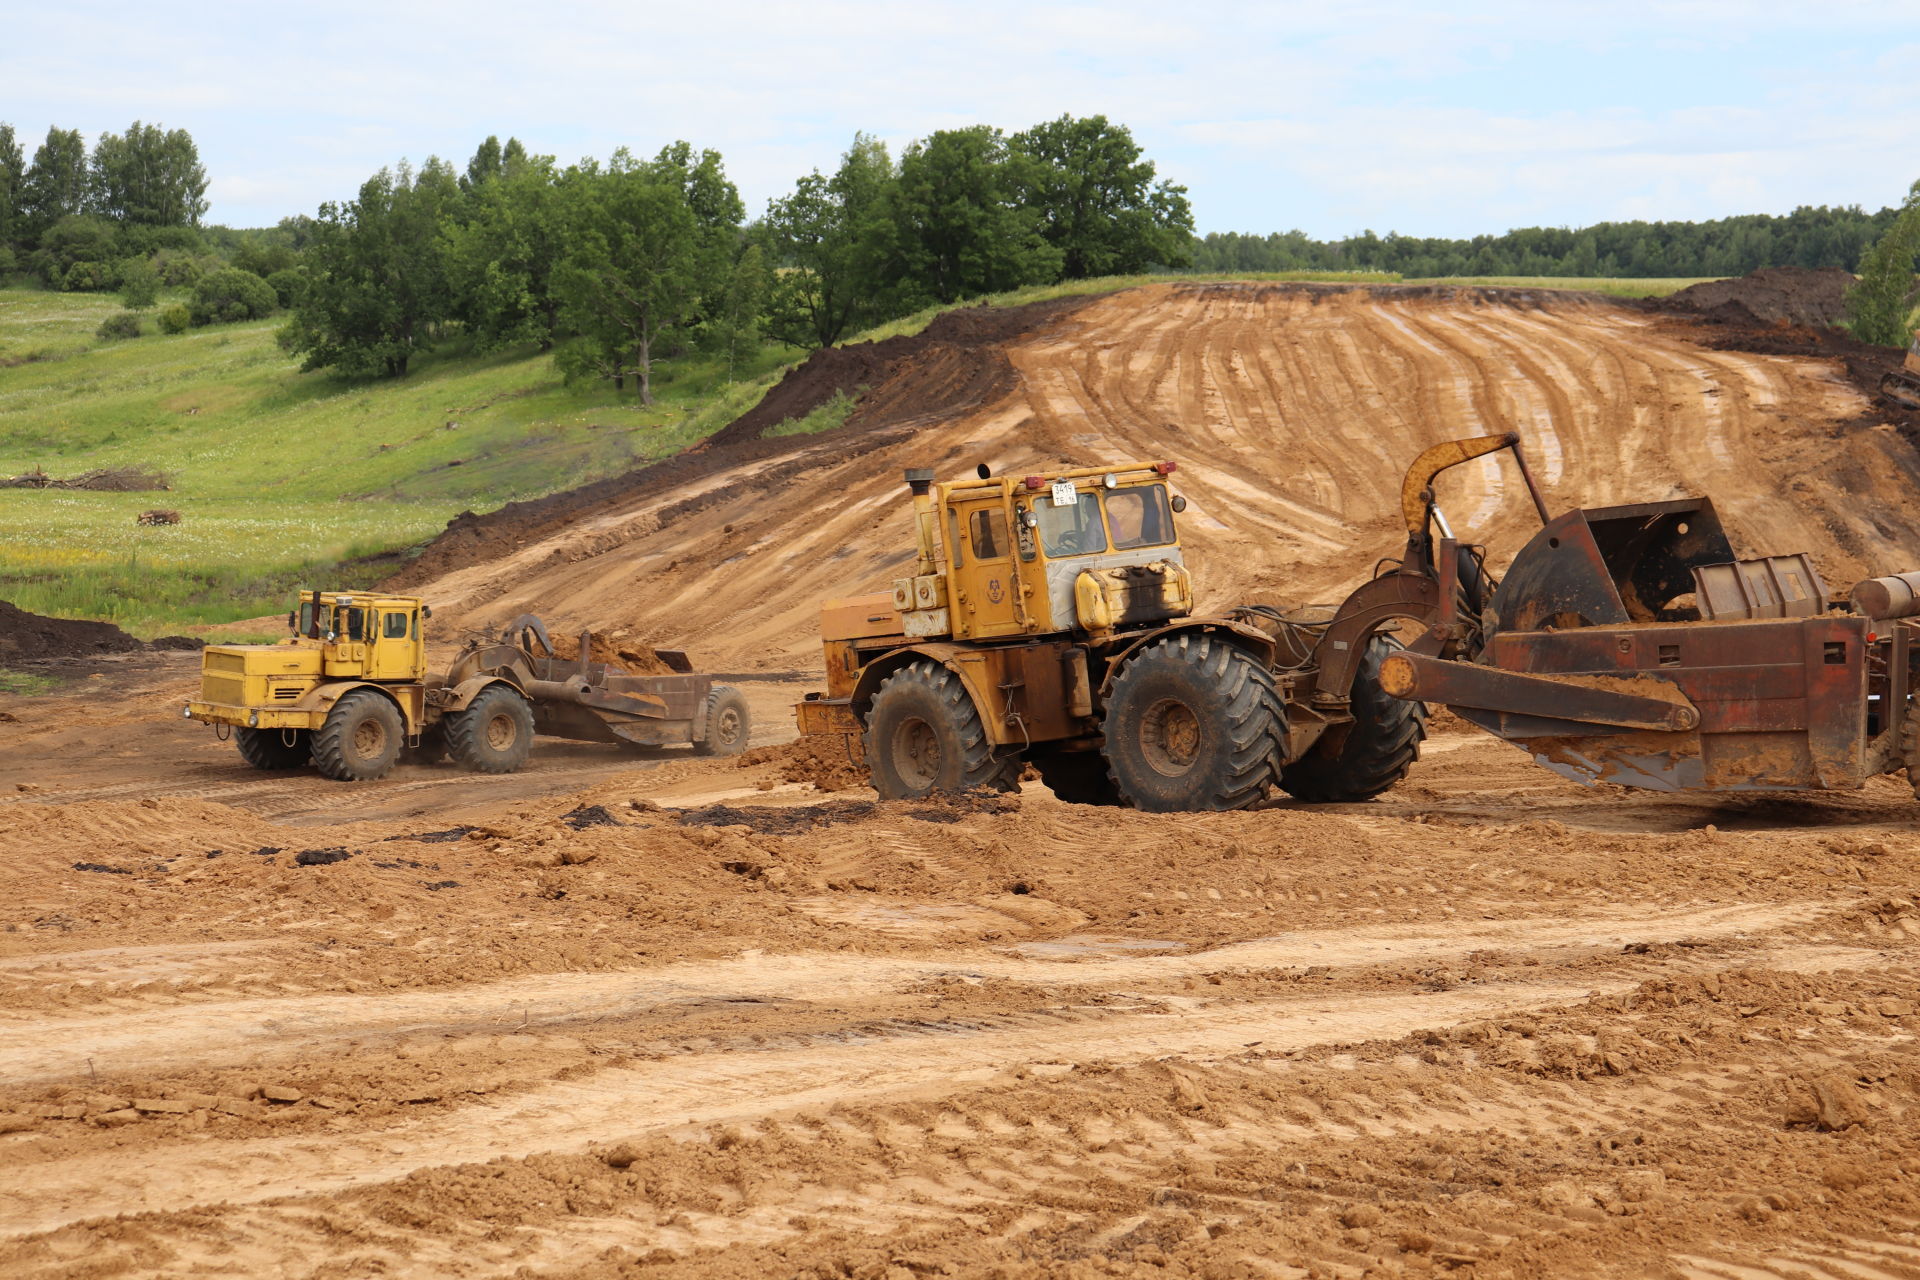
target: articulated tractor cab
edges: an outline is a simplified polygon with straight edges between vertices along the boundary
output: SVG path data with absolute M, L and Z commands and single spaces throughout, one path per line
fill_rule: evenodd
M 204 649 L 201 697 L 186 704 L 185 717 L 231 729 L 243 758 L 260 768 L 293 768 L 312 760 L 324 774 L 343 780 L 358 780 L 387 772 L 402 746 L 418 746 L 429 728 L 423 621 L 432 611 L 419 599 L 410 597 L 314 591 L 302 593 L 298 608 L 287 616 L 291 637 L 278 644 L 211 645 Z
M 1317 786 L 1312 764 L 1289 776 L 1282 769 L 1309 750 L 1321 728 L 1352 722 L 1344 695 L 1323 710 L 1300 709 L 1313 730 L 1292 732 L 1284 699 L 1293 679 L 1275 660 L 1298 633 L 1249 611 L 1198 617 L 1176 525 L 1186 500 L 1171 491 L 1172 462 L 1139 463 L 1015 478 L 990 476 L 936 485 L 930 471 L 909 471 L 919 562 L 886 593 L 826 602 L 821 619 L 828 688 L 795 708 L 802 734 L 839 735 L 885 799 L 976 787 L 1011 789 L 1028 762 L 1062 799 L 1166 811 L 1243 808 L 1265 798 L 1273 784 Z M 1421 731 L 1418 712 L 1381 694 L 1385 733 L 1406 738 L 1404 753 L 1384 752 L 1394 768 L 1368 795 L 1398 779 Z

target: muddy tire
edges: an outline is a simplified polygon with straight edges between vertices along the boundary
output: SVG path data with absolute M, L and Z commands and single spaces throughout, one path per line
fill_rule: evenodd
M 404 724 L 400 712 L 389 698 L 367 688 L 346 693 L 332 707 L 321 727 L 312 734 L 312 752 L 314 763 L 325 776 L 340 781 L 364 781 L 380 778 L 392 770 L 404 743 Z
M 1154 641 L 1128 657 L 1118 674 L 1104 715 L 1104 754 L 1117 793 L 1134 808 L 1155 812 L 1215 811 L 1247 808 L 1265 797 L 1279 770 L 1285 709 L 1269 668 L 1256 658 L 1207 634 L 1189 632 Z
M 1030 758 L 1045 785 L 1061 801 L 1072 804 L 1102 806 L 1119 806 L 1123 801 L 1109 771 L 1105 757 L 1097 751 L 1066 752 L 1056 751 L 1035 751 Z
M 461 768 L 480 773 L 505 774 L 520 770 L 530 755 L 534 733 L 534 718 L 527 700 L 514 689 L 497 683 L 480 691 L 465 710 L 448 715 L 442 720 L 449 754 Z
M 419 735 L 417 745 L 406 747 L 403 751 L 401 759 L 403 763 L 415 765 L 431 765 L 439 763 L 447 757 L 448 749 L 444 721 L 424 729 Z
M 702 738 L 693 744 L 693 754 L 700 756 L 729 756 L 739 754 L 746 750 L 751 730 L 751 717 L 746 699 L 738 690 L 728 686 L 717 686 L 711 690 L 704 708 Z
M 1390 636 L 1376 635 L 1371 641 L 1355 674 L 1351 695 L 1351 709 L 1354 719 L 1338 751 L 1327 751 L 1319 742 L 1298 760 L 1283 768 L 1279 785 L 1297 799 L 1310 802 L 1353 802 L 1371 799 L 1399 783 L 1418 756 L 1419 745 L 1426 735 L 1426 705 L 1393 697 L 1380 686 L 1379 673 L 1384 658 L 1403 647 Z
M 234 738 L 239 753 L 249 765 L 262 770 L 304 768 L 311 759 L 311 734 L 305 730 L 294 730 L 294 744 L 288 745 L 284 739 L 284 730 L 242 728 L 235 729 Z
M 1016 788 L 1021 763 L 1016 755 L 996 755 L 972 701 L 958 676 L 936 663 L 922 659 L 882 680 L 867 716 L 865 748 L 872 783 L 882 799 L 918 798 L 937 791 L 962 791 L 982 787 L 1010 792 Z

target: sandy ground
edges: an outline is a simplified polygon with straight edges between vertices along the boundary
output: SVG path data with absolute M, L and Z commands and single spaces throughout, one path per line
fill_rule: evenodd
M 660 527 L 646 502 L 525 553 L 521 596 L 500 566 L 466 570 L 428 592 L 477 623 L 524 606 L 689 645 L 708 667 L 747 673 L 757 749 L 734 761 L 541 742 L 532 769 L 499 779 L 411 765 L 367 787 L 255 770 L 175 710 L 196 680 L 189 656 L 144 654 L 58 668 L 60 691 L 0 701 L 0 1272 L 9 1277 L 839 1277 L 1656 1277 L 1893 1280 L 1920 1274 L 1920 841 L 1911 789 L 1886 778 L 1855 794 L 1714 801 L 1567 784 L 1490 738 L 1441 727 L 1407 781 L 1375 803 L 1171 817 L 1067 806 L 1033 783 L 1017 796 L 880 804 L 863 788 L 821 792 L 788 747 L 787 705 L 809 686 L 814 599 L 890 571 L 868 544 L 905 545 L 893 476 L 907 462 L 1176 455 L 1200 573 L 1218 593 L 1331 594 L 1392 540 L 1386 504 L 1408 449 L 1475 424 L 1523 429 L 1561 501 L 1663 497 L 1701 474 L 1748 545 L 1813 551 L 1837 583 L 1915 554 L 1904 446 L 1846 421 L 1862 406 L 1821 364 L 1699 350 L 1640 314 L 1586 302 L 1536 308 L 1240 289 L 1120 294 L 1017 350 L 1014 398 L 756 501 L 726 499 Z M 1486 466 L 1450 478 L 1453 517 L 1513 546 L 1528 526 L 1512 477 Z

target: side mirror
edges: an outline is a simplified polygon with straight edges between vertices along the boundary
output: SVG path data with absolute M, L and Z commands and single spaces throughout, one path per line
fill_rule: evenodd
M 993 476 L 990 467 L 984 463 L 979 463 L 976 468 L 976 473 L 979 479 L 984 480 L 988 480 Z
M 290 631 L 295 631 L 297 627 L 297 611 L 293 610 L 289 610 L 287 617 L 287 624 Z
M 423 605 L 421 612 L 424 619 L 429 619 L 434 615 L 430 605 Z
M 1173 511 L 1177 513 L 1184 512 L 1188 506 L 1187 501 L 1183 495 L 1174 495 L 1171 500 L 1171 506 Z

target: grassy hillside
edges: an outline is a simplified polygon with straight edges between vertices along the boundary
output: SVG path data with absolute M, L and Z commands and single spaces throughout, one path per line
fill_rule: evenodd
M 108 296 L 0 290 L 0 477 L 38 468 L 60 477 L 99 467 L 141 466 L 169 473 L 170 491 L 126 494 L 0 489 L 0 597 L 37 612 L 108 619 L 144 635 L 274 613 L 301 581 L 359 587 L 386 569 L 339 570 L 339 563 L 414 546 L 438 531 L 452 515 L 576 485 L 682 449 L 751 407 L 795 353 L 769 346 L 729 380 L 717 362 L 687 359 L 661 366 L 654 382 L 661 403 L 645 409 L 601 386 L 568 388 L 545 357 L 526 349 L 480 356 L 450 348 L 416 361 L 406 380 L 365 382 L 302 372 L 272 341 L 278 321 L 243 323 L 113 342 L 93 337 L 99 322 L 120 307 Z M 1027 289 L 988 299 L 1004 306 L 1169 280 L 1252 279 L 1391 282 L 1391 275 L 1284 274 L 1252 277 L 1122 277 Z M 1484 279 L 1443 282 L 1588 289 L 1639 296 L 1673 291 L 1692 281 Z M 858 335 L 857 341 L 917 331 L 944 308 L 934 308 Z M 791 430 L 825 429 L 843 420 L 850 403 L 832 405 Z M 157 506 L 181 512 L 178 526 L 138 527 L 137 513 Z
M 108 618 L 141 633 L 269 613 L 298 578 L 341 561 L 410 545 L 434 534 L 452 515 L 584 482 L 677 451 L 752 405 L 791 353 L 769 347 L 729 382 L 715 361 L 678 360 L 655 377 L 660 403 L 645 409 L 603 387 L 568 388 L 545 357 L 526 350 L 483 356 L 448 353 L 421 359 L 403 382 L 360 382 L 301 372 L 273 342 L 274 320 L 111 342 L 94 339 L 94 328 L 118 303 L 100 296 L 0 290 L 0 476 L 38 468 L 60 477 L 94 468 L 137 465 L 169 473 L 171 491 L 126 494 L 0 489 L 0 597 L 37 612 Z M 140 527 L 134 517 L 153 506 L 179 510 L 178 526 Z

